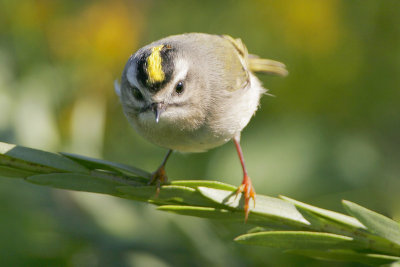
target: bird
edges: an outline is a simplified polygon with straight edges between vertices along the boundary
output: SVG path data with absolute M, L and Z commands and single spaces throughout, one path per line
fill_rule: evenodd
M 143 137 L 154 144 L 169 150 L 158 169 L 152 173 L 149 183 L 157 185 L 157 193 L 160 189 L 160 184 L 167 183 L 166 164 L 173 151 L 186 152 L 204 152 L 224 144 L 232 140 L 236 148 L 243 174 L 242 184 L 236 189 L 236 197 L 242 193 L 244 200 L 245 223 L 250 213 L 250 199 L 255 204 L 256 193 L 246 168 L 243 154 L 240 144 L 241 133 L 257 110 L 261 96 L 267 92 L 254 73 L 261 73 L 282 76 L 286 76 L 288 72 L 285 65 L 278 61 L 263 58 L 249 53 L 244 43 L 238 38 L 234 38 L 228 35 L 219 35 L 203 33 L 187 33 L 165 37 L 141 48 L 129 57 L 122 73 L 120 83 L 115 82 L 115 90 L 120 99 L 125 116 L 136 131 Z

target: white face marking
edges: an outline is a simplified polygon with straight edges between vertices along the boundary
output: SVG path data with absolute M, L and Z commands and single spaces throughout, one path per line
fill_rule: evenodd
M 175 70 L 176 74 L 173 81 L 173 84 L 175 84 L 179 81 L 184 79 L 186 77 L 189 67 L 187 61 L 181 59 L 177 61 L 176 60 L 175 66 Z

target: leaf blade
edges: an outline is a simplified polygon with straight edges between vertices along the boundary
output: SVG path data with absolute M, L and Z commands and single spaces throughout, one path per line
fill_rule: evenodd
M 296 206 L 300 208 L 318 215 L 330 220 L 346 225 L 352 227 L 365 229 L 365 226 L 359 222 L 359 221 L 354 218 L 351 217 L 344 214 L 339 213 L 316 207 L 296 200 L 290 198 L 285 196 L 280 196 L 278 197 L 293 204 Z
M 342 202 L 345 208 L 349 213 L 360 221 L 364 225 L 365 225 L 368 230 L 375 234 L 393 242 L 398 245 L 400 245 L 400 228 L 399 224 L 389 218 L 385 216 L 363 207 L 355 203 L 349 201 L 343 200 Z
M 18 168 L 14 168 L 6 166 L 1 166 L 0 164 L 0 175 L 1 177 L 14 178 L 24 178 L 32 175 L 39 174 L 39 173 L 34 172 L 20 169 Z
M 6 166 L 19 168 L 31 171 L 42 172 L 50 173 L 55 171 L 84 173 L 88 173 L 87 169 L 81 165 L 69 159 L 58 154 L 48 152 L 44 151 L 11 144 L 0 142 L 0 164 Z
M 214 203 L 205 198 L 196 190 L 192 188 L 183 186 L 171 185 L 163 185 L 160 189 L 158 196 L 156 194 L 156 186 L 141 186 L 137 187 L 129 186 L 121 186 L 117 189 L 122 193 L 126 194 L 127 197 L 131 196 L 134 197 L 141 197 L 139 198 L 150 200 L 156 203 L 177 203 L 196 206 L 210 206 L 218 207 Z
M 261 195 L 257 195 L 256 203 L 255 207 L 251 209 L 249 217 L 250 219 L 253 214 L 263 216 L 266 220 L 270 219 L 279 222 L 284 223 L 290 226 L 301 227 L 308 227 L 310 224 L 302 215 L 296 208 L 293 204 L 284 201 L 276 198 Z M 241 197 L 235 197 L 235 192 L 223 190 L 215 189 L 211 188 L 199 187 L 198 190 L 206 197 L 218 203 L 234 209 L 243 210 L 243 201 Z
M 102 169 L 112 171 L 116 171 L 124 174 L 128 174 L 142 177 L 149 178 L 150 174 L 147 172 L 138 168 L 128 165 L 120 163 L 113 162 L 105 160 L 93 158 L 81 155 L 74 154 L 70 153 L 60 152 L 60 154 L 68 158 L 81 164 L 90 169 Z
M 235 214 L 235 212 L 227 210 L 208 207 L 191 206 L 173 205 L 164 205 L 158 207 L 157 210 L 165 211 L 174 213 L 182 215 L 198 217 L 202 218 L 219 219 L 233 221 L 243 221 L 243 214 Z M 234 218 L 231 217 L 234 216 Z
M 242 244 L 264 246 L 285 249 L 316 249 L 320 250 L 327 249 L 348 247 L 350 248 L 355 246 L 352 238 L 347 236 L 318 232 L 296 231 L 270 231 L 266 232 L 260 232 L 241 235 L 234 239 L 235 241 Z
M 120 193 L 115 187 L 122 185 L 114 181 L 107 180 L 80 173 L 53 173 L 51 174 L 42 174 L 31 176 L 26 178 L 27 181 L 38 185 L 44 185 L 53 187 L 61 189 L 65 189 L 79 191 L 98 193 L 108 194 L 113 195 L 119 195 Z
M 301 255 L 317 259 L 335 261 L 354 262 L 358 262 L 370 265 L 377 266 L 388 264 L 395 262 L 400 260 L 400 257 L 393 256 L 381 254 L 363 253 L 358 252 L 350 250 L 341 250 L 330 250 L 326 251 L 318 250 L 289 250 L 285 252 L 293 254 Z
M 178 185 L 185 186 L 193 188 L 202 187 L 206 187 L 223 190 L 232 191 L 238 189 L 235 186 L 217 181 L 201 180 L 173 180 L 175 181 L 171 181 L 171 185 Z

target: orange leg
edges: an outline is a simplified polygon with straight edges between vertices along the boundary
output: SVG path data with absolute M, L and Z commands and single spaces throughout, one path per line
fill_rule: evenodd
M 234 136 L 233 141 L 236 147 L 237 152 L 240 160 L 243 172 L 243 178 L 242 183 L 238 188 L 236 192 L 236 196 L 242 192 L 244 196 L 244 200 L 245 222 L 247 222 L 248 217 L 250 210 L 249 205 L 250 199 L 253 199 L 254 205 L 255 207 L 255 191 L 252 185 L 251 179 L 250 178 L 247 173 L 247 171 L 245 165 L 244 159 L 239 140 L 236 136 L 235 138 Z
M 168 178 L 166 174 L 165 167 L 166 163 L 172 152 L 172 150 L 169 150 L 163 160 L 159 168 L 154 172 L 153 172 L 150 180 L 148 184 L 150 185 L 155 184 L 156 184 L 157 187 L 156 196 L 158 196 L 160 191 L 161 184 L 167 182 Z

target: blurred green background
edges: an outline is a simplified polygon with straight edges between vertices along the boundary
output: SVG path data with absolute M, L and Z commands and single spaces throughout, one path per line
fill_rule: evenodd
M 346 199 L 400 220 L 400 47 L 400 1 L 338 1 L 334 0 L 246 1 L 137 1 L 0 0 L 0 140 L 45 150 L 71 152 L 131 164 L 149 171 L 156 170 L 166 151 L 150 144 L 135 133 L 126 120 L 113 89 L 113 81 L 119 77 L 128 57 L 143 45 L 168 35 L 189 32 L 202 32 L 231 35 L 242 38 L 250 52 L 286 63 L 290 73 L 287 78 L 259 77 L 275 97 L 263 96 L 260 109 L 242 134 L 242 145 L 250 174 L 257 193 L 275 196 L 281 194 L 328 209 L 343 211 L 339 200 Z M 0 266 L 312 266 L 348 266 L 352 264 L 328 263 L 285 254 L 277 250 L 239 245 L 231 241 L 234 237 L 248 230 L 252 226 L 240 224 L 223 224 L 218 222 L 163 213 L 149 205 L 100 195 L 42 188 L 19 180 L 2 178 L 0 184 Z M 242 177 L 240 166 L 233 145 L 229 144 L 202 154 L 174 154 L 167 167 L 170 179 L 211 179 L 239 185 Z

